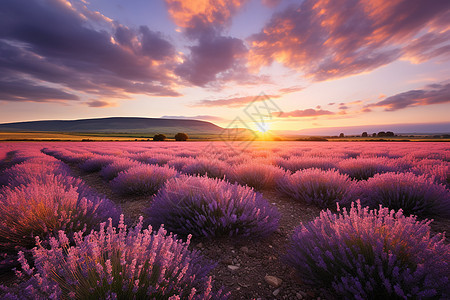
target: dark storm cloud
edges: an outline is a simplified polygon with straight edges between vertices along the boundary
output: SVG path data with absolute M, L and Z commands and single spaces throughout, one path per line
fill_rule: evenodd
M 423 89 L 417 90 L 412 90 L 394 95 L 376 103 L 368 105 L 364 108 L 379 107 L 383 107 L 385 111 L 394 111 L 414 106 L 420 106 L 436 104 L 449 103 L 450 101 L 450 83 L 446 83 L 442 84 L 432 84 L 427 86 Z
M 171 44 L 162 38 L 161 34 L 144 27 L 134 32 L 111 22 L 109 28 L 98 30 L 91 26 L 89 18 L 63 0 L 28 1 L 22 0 L 5 0 L 0 3 L 0 76 L 3 86 L 7 86 L 17 80 L 33 81 L 32 85 L 39 93 L 38 87 L 42 85 L 41 91 L 46 91 L 48 83 L 55 84 L 80 92 L 98 94 L 126 98 L 125 93 L 133 93 L 164 96 L 175 96 L 180 95 L 171 88 L 174 84 L 170 73 L 173 68 L 173 57 L 175 52 Z M 133 52 L 125 48 L 137 40 L 142 47 L 138 49 L 133 47 Z M 60 100 L 69 100 L 65 93 L 61 93 Z M 115 32 L 117 43 L 107 31 Z M 152 62 L 163 60 L 168 63 L 153 64 Z M 24 99 L 21 95 L 16 100 Z M 39 99 L 39 95 L 34 96 Z
M 408 59 L 421 61 L 447 53 L 449 45 L 448 32 L 450 1 L 446 0 L 425 1 L 421 0 L 378 1 L 364 1 L 346 0 L 338 1 L 318 0 L 306 0 L 299 4 L 293 5 L 274 15 L 260 33 L 254 35 L 250 38 L 251 48 L 250 56 L 252 65 L 258 67 L 277 61 L 291 68 L 303 71 L 305 75 L 319 81 L 346 76 L 372 70 L 389 63 L 403 56 Z M 429 33 L 418 38 L 424 29 Z

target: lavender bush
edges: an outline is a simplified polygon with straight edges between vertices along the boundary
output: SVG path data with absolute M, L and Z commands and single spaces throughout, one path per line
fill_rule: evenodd
M 141 164 L 137 162 L 130 159 L 124 158 L 120 158 L 118 159 L 117 159 L 113 162 L 103 167 L 100 172 L 100 176 L 109 181 L 117 177 L 120 172 L 125 171 L 133 167 L 139 166 Z
M 355 159 L 347 159 L 339 162 L 338 169 L 343 173 L 347 174 L 351 177 L 358 180 L 365 180 L 379 173 L 392 172 L 402 171 L 399 166 L 396 160 L 394 160 L 384 157 L 359 157 Z
M 101 198 L 94 194 L 85 186 L 81 186 L 80 190 L 74 184 L 79 180 L 58 176 L 49 177 L 45 183 L 32 183 L 13 188 L 7 187 L 0 192 L 0 212 L 2 216 L 0 223 L 0 248 L 11 251 L 16 247 L 31 248 L 34 244 L 35 236 L 47 237 L 59 230 L 65 230 L 70 233 L 80 230 L 91 230 L 110 217 L 114 217 L 116 222 L 118 218 L 118 210 L 110 200 Z
M 230 179 L 242 185 L 247 185 L 256 189 L 260 190 L 266 188 L 273 188 L 278 180 L 283 176 L 285 172 L 281 168 L 271 165 L 264 164 L 260 162 L 256 161 L 252 162 L 247 162 L 233 167 L 231 171 Z
M 167 180 L 177 175 L 177 171 L 168 167 L 162 167 L 154 165 L 139 165 L 120 173 L 115 179 L 110 182 L 112 189 L 117 193 L 124 195 L 153 195 L 162 187 Z
M 300 157 L 294 156 L 287 159 L 278 159 L 276 162 L 277 165 L 283 168 L 292 172 L 297 172 L 295 171 L 312 168 L 317 168 L 325 170 L 335 168 L 337 164 L 327 157 L 310 157 L 304 156 Z
M 352 201 L 353 197 L 352 190 L 355 183 L 346 175 L 334 170 L 307 169 L 305 170 L 298 171 L 293 174 L 287 173 L 279 180 L 277 185 L 278 191 L 282 194 L 298 201 L 302 201 L 310 204 L 314 204 L 323 208 L 329 207 L 331 208 L 335 207 L 337 202 L 348 203 Z
M 6 170 L 0 174 L 0 183 L 12 187 L 28 184 L 34 182 L 45 182 L 47 177 L 53 175 L 58 175 L 67 176 L 70 172 L 69 168 L 64 164 L 60 162 L 52 160 L 47 160 L 43 159 L 38 161 L 34 160 L 29 160 L 16 165 Z
M 360 198 L 363 205 L 367 205 L 373 208 L 383 205 L 392 209 L 402 209 L 407 214 L 415 214 L 421 216 L 435 216 L 450 217 L 450 190 L 446 189 L 444 185 L 435 183 L 433 179 L 425 175 L 417 176 L 412 173 L 386 173 L 382 174 L 377 174 L 372 178 L 370 178 L 366 181 L 359 182 L 356 191 L 356 197 Z
M 206 175 L 211 178 L 223 178 L 229 166 L 224 162 L 214 158 L 208 158 L 200 157 L 202 158 L 197 158 L 190 163 L 186 164 L 182 169 L 183 173 L 191 175 L 199 175 L 201 176 Z
M 418 222 L 415 216 L 405 217 L 401 211 L 395 212 L 384 208 L 369 211 L 358 203 L 348 211 L 344 209 L 342 213 L 336 215 L 329 211 L 323 212 L 313 221 L 298 227 L 292 237 L 286 258 L 287 262 L 296 269 L 304 282 L 321 287 L 342 299 L 446 299 L 450 296 L 448 287 L 450 274 L 450 245 L 444 243 L 445 237 L 438 235 L 430 237 L 430 221 Z
M 223 180 L 200 177 L 182 176 L 169 180 L 166 184 L 156 195 L 151 205 L 146 212 L 152 225 L 157 226 L 163 223 L 168 230 L 184 236 L 191 234 L 197 237 L 236 236 L 243 236 L 250 237 L 267 235 L 275 231 L 278 225 L 279 215 L 275 207 L 270 206 L 260 193 L 254 192 L 251 188 L 229 183 Z
M 230 294 L 212 290 L 212 278 L 207 275 L 215 267 L 203 258 L 197 251 L 189 251 L 190 235 L 186 242 L 181 241 L 161 227 L 157 232 L 152 232 L 152 228 L 142 229 L 142 216 L 136 227 L 127 230 L 122 217 L 117 229 L 113 227 L 111 221 L 106 229 L 103 222 L 98 230 L 84 237 L 81 232 L 75 234 L 76 246 L 71 246 L 65 233 L 61 230 L 58 237 L 50 239 L 50 249 L 46 249 L 38 242 L 38 246 L 33 249 L 34 269 L 30 267 L 22 252 L 18 253 L 22 269 L 18 274 L 21 278 L 29 278 L 25 283 L 11 290 L 7 297 L 14 299 L 34 299 L 38 296 L 54 299 L 203 299 L 226 299 Z M 13 292 L 20 289 L 20 297 Z
M 114 162 L 117 158 L 113 156 L 107 156 L 99 155 L 88 159 L 80 165 L 80 169 L 84 171 L 84 172 L 91 173 L 99 171 L 105 166 L 109 164 Z

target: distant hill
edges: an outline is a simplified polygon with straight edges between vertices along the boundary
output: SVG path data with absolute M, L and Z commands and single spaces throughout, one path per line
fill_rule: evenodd
M 36 121 L 9 123 L 0 124 L 0 131 L 30 131 L 53 132 L 68 132 L 91 133 L 141 133 L 152 134 L 157 133 L 170 134 L 174 134 L 178 132 L 184 132 L 188 134 L 200 134 L 204 135 L 215 134 L 219 134 L 223 133 L 225 129 L 207 121 L 180 119 L 150 118 L 126 117 L 112 117 L 108 118 L 85 119 L 75 120 L 56 120 Z
M 397 134 L 406 134 L 410 135 L 415 134 L 450 134 L 450 122 L 445 123 L 428 123 L 406 124 L 394 124 L 372 125 L 342 127 L 330 127 L 316 128 L 304 129 L 296 131 L 290 131 L 290 134 L 309 135 L 336 136 L 343 132 L 346 135 L 359 135 L 364 131 L 370 134 L 375 132 L 377 133 L 381 131 L 391 131 Z

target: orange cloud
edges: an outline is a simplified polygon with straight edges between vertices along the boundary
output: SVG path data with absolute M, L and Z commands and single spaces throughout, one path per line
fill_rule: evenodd
M 449 41 L 448 14 L 450 2 L 446 0 L 427 1 L 419 0 L 396 0 L 390 1 L 368 0 L 362 1 L 344 0 L 340 1 L 318 0 L 306 0 L 299 4 L 293 5 L 274 15 L 261 32 L 252 36 L 249 40 L 251 47 L 249 56 L 252 69 L 256 70 L 275 61 L 297 70 L 304 72 L 305 76 L 318 81 L 338 78 L 370 71 L 403 57 L 412 61 L 424 61 L 434 57 L 448 54 Z
M 177 26 L 184 28 L 193 27 L 193 20 L 198 17 L 202 22 L 210 24 L 216 23 L 217 24 L 224 24 L 228 22 L 233 14 L 247 1 L 245 0 L 192 0 L 188 1 L 178 0 L 165 0 L 168 7 L 168 11 L 171 17 Z

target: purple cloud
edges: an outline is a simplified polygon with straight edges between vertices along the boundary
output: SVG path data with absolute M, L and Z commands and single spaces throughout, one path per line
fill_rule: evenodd
M 73 6 L 69 6 L 61 1 L 53 0 L 34 1 L 16 0 L 4 0 L 0 5 L 0 78 L 4 87 L 9 85 L 14 89 L 14 82 L 26 80 L 31 82 L 37 93 L 42 92 L 42 97 L 36 93 L 36 99 L 45 97 L 45 93 L 49 92 L 49 87 L 69 91 L 51 95 L 61 100 L 74 100 L 75 96 L 67 96 L 76 92 L 127 99 L 127 93 L 143 94 L 161 96 L 179 96 L 178 92 L 174 91 L 175 82 L 172 75 L 175 61 L 175 51 L 172 45 L 163 38 L 161 34 L 144 27 L 134 31 L 114 22 L 110 22 L 106 17 L 100 18 L 101 14 L 86 14 L 87 8 L 79 11 Z M 17 89 L 17 97 L 8 97 L 17 101 L 25 100 Z M 101 20 L 103 29 L 95 29 Z M 116 31 L 112 37 L 107 31 Z M 133 44 L 132 41 L 138 41 L 138 46 Z M 155 61 L 163 62 L 157 64 L 151 63 Z M 91 23 L 98 23 L 94 27 Z
M 394 95 L 376 103 L 367 105 L 365 108 L 378 107 L 383 107 L 385 111 L 394 111 L 402 109 L 409 107 L 448 103 L 450 102 L 450 83 L 444 83 L 442 84 L 432 84 L 427 86 L 423 89 L 417 90 L 412 90 Z

